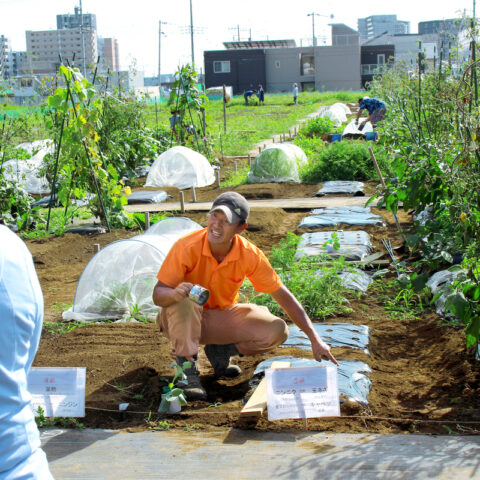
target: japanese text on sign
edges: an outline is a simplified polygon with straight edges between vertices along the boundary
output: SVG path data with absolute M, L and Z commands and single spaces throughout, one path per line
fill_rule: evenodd
M 61 416 L 66 417 L 85 417 L 85 393 L 86 371 L 86 367 L 31 367 L 27 380 L 29 382 L 27 387 L 32 396 L 31 407 L 35 414 L 38 415 L 38 407 L 42 408 L 44 416 L 49 417 Z
M 334 416 L 340 416 L 339 397 L 337 379 L 337 368 L 333 366 L 319 366 L 317 367 L 277 369 L 266 370 L 268 415 L 269 420 Z

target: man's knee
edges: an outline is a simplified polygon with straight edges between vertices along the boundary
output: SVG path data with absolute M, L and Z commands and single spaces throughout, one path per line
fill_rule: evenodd
M 289 333 L 289 329 L 285 321 L 280 318 L 276 318 L 271 324 L 270 335 L 270 343 L 276 346 L 280 345 L 284 343 L 288 337 Z

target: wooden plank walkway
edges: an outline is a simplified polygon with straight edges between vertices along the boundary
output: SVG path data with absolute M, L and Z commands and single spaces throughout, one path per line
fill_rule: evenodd
M 287 210 L 307 210 L 315 208 L 342 206 L 364 206 L 370 197 L 364 196 L 355 196 L 342 197 L 327 196 L 323 197 L 301 198 L 270 199 L 258 200 L 247 200 L 251 208 L 279 208 Z M 131 213 L 140 212 L 181 211 L 181 202 L 164 202 L 166 203 L 148 204 L 124 205 L 124 211 Z M 213 202 L 185 202 L 185 211 L 210 211 Z M 376 200 L 370 205 L 375 206 Z

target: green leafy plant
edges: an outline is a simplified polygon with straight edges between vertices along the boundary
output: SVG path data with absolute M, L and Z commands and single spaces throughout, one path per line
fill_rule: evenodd
M 297 246 L 300 240 L 299 236 L 289 232 L 286 238 L 280 242 L 279 246 L 273 248 L 271 254 L 271 262 L 285 285 L 295 296 L 303 306 L 310 317 L 323 319 L 334 314 L 349 314 L 352 310 L 346 297 L 346 290 L 341 284 L 341 280 L 338 274 L 348 268 L 343 258 L 333 260 L 325 256 L 303 257 L 299 259 L 295 257 Z M 241 293 L 247 301 L 266 306 L 276 315 L 284 315 L 283 311 L 269 295 L 255 293 L 249 281 L 247 279 L 242 286 Z
M 45 417 L 45 412 L 41 406 L 38 406 L 36 413 L 37 413 L 35 420 L 39 428 L 59 426 L 69 428 L 84 428 L 83 423 L 79 422 L 76 418 L 72 417 Z
M 467 345 L 472 351 L 480 342 L 479 299 L 480 293 L 480 276 L 478 272 L 480 257 L 480 197 L 477 190 L 480 180 L 478 139 L 480 135 L 478 112 L 480 101 L 478 94 L 477 60 L 473 58 L 462 59 L 453 54 L 448 66 L 440 62 L 437 67 L 428 69 L 419 76 L 417 71 L 413 74 L 409 66 L 390 69 L 371 83 L 371 94 L 387 101 L 388 113 L 380 128 L 393 134 L 381 135 L 383 148 L 392 162 L 393 174 L 379 193 L 379 204 L 395 214 L 400 207 L 406 211 L 413 210 L 418 214 L 427 210 L 432 214 L 424 221 L 416 220 L 407 233 L 407 243 L 413 254 L 419 256 L 415 269 L 432 271 L 449 268 L 457 257 L 463 258 L 462 265 L 467 271 L 465 278 L 457 280 L 447 298 L 446 311 L 455 315 L 466 330 Z M 466 22 L 473 25 L 467 33 L 474 42 L 477 34 L 473 22 Z
M 309 136 L 325 134 L 332 133 L 335 129 L 335 124 L 330 118 L 326 117 L 318 117 L 308 121 L 299 131 L 299 134 Z
M 183 371 L 191 368 L 192 364 L 190 361 L 186 361 L 181 366 L 176 363 L 171 363 L 170 368 L 175 368 L 175 374 L 172 380 L 168 381 L 166 378 L 162 378 L 162 380 L 167 381 L 167 385 L 162 388 L 163 392 L 160 405 L 158 409 L 158 413 L 165 413 L 169 410 L 171 402 L 178 400 L 181 406 L 187 404 L 183 389 L 178 386 L 188 384 L 187 376 Z

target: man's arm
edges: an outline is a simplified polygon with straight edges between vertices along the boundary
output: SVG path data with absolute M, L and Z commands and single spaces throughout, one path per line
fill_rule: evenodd
M 329 360 L 338 366 L 338 362 L 337 361 L 330 351 L 330 347 L 323 341 L 315 330 L 310 319 L 301 305 L 296 298 L 284 285 L 277 290 L 269 295 L 278 303 L 288 316 L 308 337 L 311 343 L 314 357 L 317 361 L 321 361 L 323 359 Z
M 175 303 L 177 303 L 185 299 L 188 295 L 193 285 L 192 283 L 184 282 L 180 283 L 176 288 L 172 288 L 161 282 L 159 280 L 154 288 L 153 295 L 153 300 L 155 304 L 161 307 L 167 307 Z
M 358 122 L 358 121 L 362 114 L 364 109 L 362 108 L 360 108 L 357 113 L 356 120 L 357 124 Z

